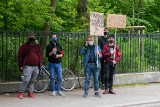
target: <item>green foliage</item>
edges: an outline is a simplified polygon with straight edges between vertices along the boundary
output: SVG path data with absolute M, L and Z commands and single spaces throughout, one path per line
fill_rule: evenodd
M 124 0 L 92 0 L 88 0 L 87 5 L 87 12 L 85 16 L 79 17 L 78 5 L 78 0 L 58 0 L 56 7 L 56 10 L 54 14 L 51 13 L 50 0 L 1 0 L 0 3 L 0 27 L 1 29 L 16 30 L 43 30 L 45 22 L 51 20 L 51 30 L 54 31 L 77 31 L 75 32 L 84 31 L 89 31 L 89 13 L 93 11 L 98 12 L 100 12 L 106 14 L 122 14 L 127 15 L 127 25 L 144 25 L 147 27 L 147 31 L 159 31 L 160 25 L 159 15 L 160 11 L 159 9 L 160 1 L 158 0 L 133 0 Z M 134 9 L 134 13 L 133 15 L 133 11 Z M 106 20 L 106 16 L 105 14 L 105 18 Z
M 122 53 L 122 60 L 118 65 L 118 73 L 123 73 L 127 71 L 127 73 L 131 72 L 135 72 L 139 71 L 143 72 L 152 71 L 159 71 L 160 67 L 159 66 L 160 62 L 160 58 L 159 54 L 160 54 L 159 40 L 160 39 L 158 35 L 159 34 L 149 34 L 144 36 L 144 38 L 140 37 L 139 39 L 136 34 L 132 34 L 131 37 L 132 38 L 127 38 L 127 37 L 126 33 L 125 35 L 121 35 L 125 38 L 119 37 L 121 38 L 118 38 L 120 49 Z

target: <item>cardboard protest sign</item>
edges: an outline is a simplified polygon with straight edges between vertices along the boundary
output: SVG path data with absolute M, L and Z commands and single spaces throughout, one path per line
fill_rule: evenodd
M 107 17 L 107 27 L 112 28 L 126 28 L 126 15 L 120 15 L 112 14 L 108 14 Z
M 104 34 L 104 17 L 103 13 L 93 12 L 91 12 L 90 15 L 90 35 L 103 36 Z

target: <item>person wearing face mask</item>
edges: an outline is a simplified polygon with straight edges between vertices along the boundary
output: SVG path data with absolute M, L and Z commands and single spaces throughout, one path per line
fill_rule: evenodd
M 61 96 L 65 96 L 64 92 L 63 94 L 61 90 L 62 82 L 62 66 L 61 62 L 62 58 L 64 55 L 64 51 L 62 50 L 62 46 L 59 44 L 58 39 L 56 35 L 57 34 L 52 34 L 50 37 L 51 40 L 49 44 L 47 45 L 46 50 L 46 56 L 48 59 L 49 63 L 50 79 L 52 90 L 52 91 L 51 95 L 55 97 L 57 95 Z M 56 87 L 54 79 L 55 77 L 56 74 L 57 82 L 57 87 Z
M 24 44 L 19 48 L 18 55 L 18 62 L 20 70 L 23 72 L 23 78 L 24 76 L 22 83 L 20 85 L 19 91 L 18 98 L 23 99 L 23 94 L 27 87 L 28 87 L 28 97 L 33 98 L 35 97 L 33 93 L 34 85 L 34 83 L 39 73 L 39 69 L 42 63 L 42 58 L 41 49 L 40 45 L 36 44 L 35 41 L 35 35 L 33 33 L 29 33 L 28 36 L 28 42 Z
M 84 70 L 85 78 L 84 93 L 83 97 L 86 98 L 88 95 L 90 80 L 91 73 L 93 74 L 94 86 L 94 96 L 97 97 L 101 98 L 101 96 L 99 92 L 98 91 L 99 87 L 99 83 L 98 79 L 99 75 L 100 63 L 100 58 L 102 57 L 101 48 L 100 50 L 99 46 L 95 45 L 94 42 L 94 37 L 90 35 L 91 36 L 88 36 L 86 43 L 86 45 L 80 50 L 80 54 L 84 55 Z M 98 60 L 97 62 L 97 58 L 98 56 Z
M 102 55 L 103 53 L 103 56 L 105 60 L 105 67 L 104 72 L 105 76 L 104 81 L 105 79 L 104 84 L 105 82 L 105 88 L 103 94 L 108 94 L 106 93 L 112 94 L 116 94 L 113 90 L 113 77 L 115 72 L 116 64 L 120 61 L 121 57 L 121 55 L 120 48 L 115 44 L 114 35 L 110 35 L 108 40 L 109 42 L 109 44 L 104 45 Z
M 105 29 L 104 27 L 104 36 L 99 36 L 98 39 L 98 44 L 101 49 L 102 50 L 103 50 L 103 46 L 107 44 L 108 44 L 109 28 L 108 30 L 107 26 Z M 101 81 L 102 87 L 103 89 L 104 87 L 104 57 L 103 57 L 99 60 L 101 60 L 101 67 L 99 79 Z

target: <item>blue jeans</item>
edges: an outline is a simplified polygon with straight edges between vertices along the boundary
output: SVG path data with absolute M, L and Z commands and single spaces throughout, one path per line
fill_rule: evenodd
M 50 78 L 51 83 L 52 91 L 55 91 L 56 88 L 58 92 L 61 91 L 62 81 L 62 67 L 61 63 L 56 64 L 58 63 L 49 63 Z M 55 85 L 55 76 L 57 80 L 57 88 Z
M 99 86 L 99 79 L 98 81 L 99 73 L 99 67 L 98 69 L 96 64 L 88 64 L 86 68 L 85 67 L 84 75 L 85 73 L 85 78 L 84 91 L 87 92 L 89 91 L 90 78 L 91 74 L 92 73 L 94 81 L 94 91 L 97 92 L 98 92 Z

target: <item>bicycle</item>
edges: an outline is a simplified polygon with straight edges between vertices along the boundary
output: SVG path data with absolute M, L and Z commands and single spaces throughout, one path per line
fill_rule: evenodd
M 46 66 L 43 65 L 41 68 L 39 73 L 35 82 L 34 91 L 37 92 L 43 92 L 48 88 L 50 81 L 50 74 Z M 72 71 L 67 68 L 64 68 L 62 74 L 62 86 L 61 88 L 66 91 L 70 91 L 74 89 L 76 82 L 76 78 Z M 56 77 L 55 80 L 56 82 Z

